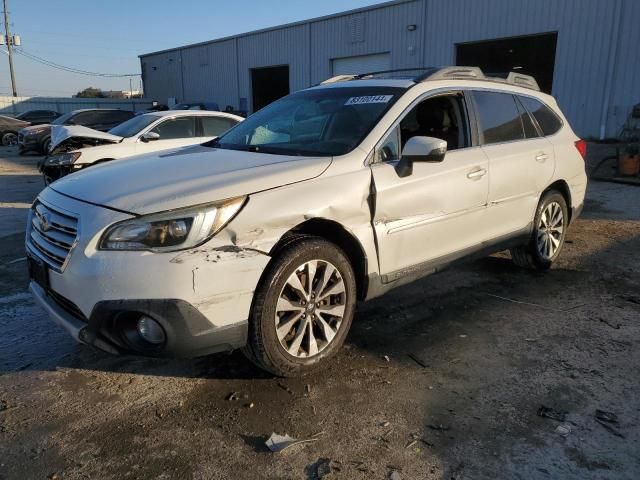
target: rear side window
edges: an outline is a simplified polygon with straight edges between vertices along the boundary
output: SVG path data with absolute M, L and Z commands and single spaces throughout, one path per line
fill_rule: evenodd
M 483 144 L 491 144 L 507 142 L 524 139 L 524 133 L 522 124 L 515 100 L 511 94 L 505 93 L 478 91 L 474 91 L 473 94 L 477 108 L 479 120 L 479 128 L 483 135 L 484 140 Z
M 203 137 L 212 137 L 219 136 L 225 132 L 237 123 L 235 120 L 229 118 L 217 117 L 200 117 L 201 119 L 203 130 Z
M 191 138 L 196 136 L 196 122 L 194 117 L 177 117 L 179 118 L 170 119 L 163 122 L 154 128 L 152 131 L 159 134 L 161 140 L 185 138 Z
M 562 126 L 562 122 L 554 112 L 547 106 L 538 100 L 531 97 L 520 96 L 519 98 L 525 107 L 533 116 L 537 122 L 544 136 L 552 135 L 558 132 Z

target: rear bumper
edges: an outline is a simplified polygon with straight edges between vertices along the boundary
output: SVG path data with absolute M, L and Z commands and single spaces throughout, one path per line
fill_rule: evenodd
M 183 358 L 196 357 L 223 351 L 230 351 L 245 345 L 247 338 L 247 322 L 240 322 L 229 326 L 215 327 L 194 307 L 183 300 L 170 299 L 102 301 L 97 304 L 88 319 L 72 313 L 52 295 L 32 281 L 29 288 L 37 304 L 44 309 L 51 319 L 63 328 L 78 342 L 93 346 L 103 351 L 113 354 L 129 353 L 157 357 L 179 357 Z M 141 315 L 149 316 L 161 324 L 165 332 L 167 341 L 161 348 L 151 348 L 132 341 L 126 333 L 136 328 L 131 323 L 131 319 Z

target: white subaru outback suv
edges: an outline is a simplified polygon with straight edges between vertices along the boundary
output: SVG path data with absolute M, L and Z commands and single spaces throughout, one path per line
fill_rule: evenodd
M 509 249 L 517 265 L 544 270 L 559 256 L 568 227 L 582 209 L 587 181 L 584 162 L 585 143 L 577 138 L 552 97 L 540 92 L 533 78 L 511 73 L 507 79 L 488 79 L 478 68 L 425 69 L 418 78 L 388 79 L 377 75 L 343 76 L 278 100 L 207 144 L 92 167 L 53 183 L 40 194 L 31 209 L 26 240 L 33 296 L 49 315 L 79 341 L 113 353 L 127 352 L 153 356 L 197 356 L 241 347 L 253 362 L 276 375 L 298 375 L 309 371 L 340 348 L 351 325 L 357 300 L 366 300 L 467 257 Z

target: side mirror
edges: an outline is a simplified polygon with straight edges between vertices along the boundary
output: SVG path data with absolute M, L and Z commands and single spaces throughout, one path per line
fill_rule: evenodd
M 155 132 L 149 131 L 144 134 L 140 137 L 141 141 L 145 143 L 152 141 L 158 140 L 160 139 L 160 135 L 159 134 Z
M 396 171 L 399 177 L 405 177 L 411 175 L 413 170 L 413 162 L 431 162 L 435 163 L 443 161 L 447 150 L 447 141 L 438 138 L 422 136 L 414 136 L 408 140 L 403 149 L 400 161 L 396 167 Z

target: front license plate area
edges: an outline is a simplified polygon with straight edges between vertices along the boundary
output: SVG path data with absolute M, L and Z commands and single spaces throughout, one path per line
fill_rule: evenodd
M 35 258 L 31 255 L 27 255 L 27 261 L 28 269 L 30 278 L 42 288 L 46 291 L 49 287 L 49 270 L 46 264 L 39 259 Z

